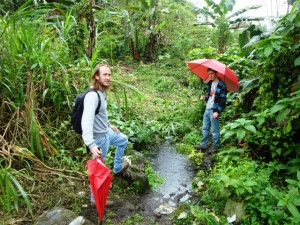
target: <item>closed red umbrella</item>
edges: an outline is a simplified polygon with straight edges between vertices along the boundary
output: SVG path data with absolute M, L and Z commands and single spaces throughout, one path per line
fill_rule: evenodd
M 212 59 L 199 59 L 191 61 L 187 63 L 191 71 L 201 78 L 207 83 L 210 79 L 208 74 L 207 69 L 210 68 L 218 72 L 218 77 L 226 84 L 227 88 L 227 90 L 234 92 L 238 92 L 240 86 L 237 78 L 235 73 L 228 67 L 224 64 L 216 60 Z
M 105 208 L 106 201 L 112 180 L 111 171 L 104 163 L 103 159 L 93 158 L 95 159 L 89 160 L 87 162 L 88 174 L 91 188 L 95 201 L 95 203 L 100 221 L 102 222 Z

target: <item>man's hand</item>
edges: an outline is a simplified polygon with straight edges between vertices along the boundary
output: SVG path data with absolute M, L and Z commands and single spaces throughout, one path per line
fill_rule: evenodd
M 116 133 L 120 133 L 120 132 L 117 127 L 110 125 L 111 129 L 115 131 Z
M 212 118 L 216 119 L 218 117 L 219 113 L 217 112 L 213 112 L 212 117 Z
M 98 146 L 93 146 L 90 150 L 94 156 L 94 157 L 99 158 L 102 156 L 102 151 L 99 147 L 98 149 Z
M 203 95 L 201 95 L 200 99 L 201 101 L 205 101 L 206 97 Z

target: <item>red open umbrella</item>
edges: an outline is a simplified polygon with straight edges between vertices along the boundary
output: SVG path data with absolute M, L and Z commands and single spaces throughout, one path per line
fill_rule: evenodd
M 227 90 L 234 92 L 238 92 L 240 86 L 237 78 L 234 72 L 224 64 L 216 60 L 212 59 L 199 59 L 191 61 L 187 63 L 191 71 L 193 72 L 201 78 L 206 82 L 210 81 L 209 80 L 209 76 L 207 71 L 208 67 L 218 72 L 218 77 L 226 84 L 227 88 Z
M 89 160 L 87 162 L 88 174 L 91 188 L 95 201 L 95 203 L 98 213 L 100 221 L 102 221 L 105 208 L 106 201 L 110 187 L 111 181 L 112 181 L 112 177 L 110 173 L 111 171 L 104 163 L 103 159 L 93 158 L 95 159 Z

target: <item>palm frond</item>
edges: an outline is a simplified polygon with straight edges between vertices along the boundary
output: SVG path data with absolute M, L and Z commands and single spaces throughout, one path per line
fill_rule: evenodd
M 228 15 L 228 19 L 233 17 L 238 16 L 248 11 L 253 9 L 257 9 L 263 6 L 261 5 L 252 5 L 254 6 L 249 6 L 241 9 L 235 12 L 229 16 Z

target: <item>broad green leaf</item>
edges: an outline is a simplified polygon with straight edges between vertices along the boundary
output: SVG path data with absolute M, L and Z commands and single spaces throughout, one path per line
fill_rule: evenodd
M 225 175 L 221 175 L 220 180 L 222 180 L 227 188 L 229 185 L 229 177 Z
M 292 126 L 290 121 L 288 121 L 285 125 L 283 131 L 284 131 L 284 135 L 285 134 L 289 133 L 292 129 Z
M 273 51 L 273 49 L 272 45 L 269 45 L 265 48 L 264 53 L 265 57 L 267 57 L 271 55 Z
M 229 181 L 229 185 L 233 186 L 234 187 L 242 186 L 243 184 L 243 182 L 241 180 L 237 179 L 230 179 Z
M 245 182 L 245 185 L 248 186 L 257 186 L 257 182 L 255 181 L 251 181 L 249 180 Z
M 276 190 L 277 189 L 270 188 L 266 188 L 267 191 L 272 195 L 278 199 L 282 198 L 281 193 Z
M 286 206 L 286 201 L 283 200 L 279 200 L 278 204 L 276 205 L 279 206 Z
M 253 133 L 254 134 L 256 134 L 257 130 L 256 130 L 255 126 L 251 125 L 245 125 L 245 129 L 246 129 Z
M 300 64 L 300 56 L 296 58 L 294 62 L 295 67 L 296 66 L 299 66 Z
M 280 51 L 281 47 L 280 44 L 279 46 L 277 42 L 271 42 L 273 48 L 274 48 L 278 51 Z
M 271 109 L 271 113 L 273 114 L 281 110 L 287 106 L 285 105 L 274 105 Z
M 298 194 L 298 188 L 294 188 L 292 189 L 287 193 L 291 196 L 297 196 Z
M 286 108 L 282 110 L 281 110 L 277 117 L 276 121 L 279 125 L 281 121 L 282 122 L 287 116 L 291 111 L 291 110 L 290 108 Z
M 223 137 L 224 141 L 225 140 L 229 138 L 235 134 L 235 132 L 233 131 L 226 131 Z
M 252 193 L 252 188 L 247 186 L 245 186 L 245 189 L 250 193 Z
M 300 221 L 300 215 L 299 211 L 294 205 L 290 204 L 288 204 L 287 207 L 289 211 L 290 211 L 294 218 L 296 218 L 297 221 Z
M 237 133 L 237 137 L 240 142 L 245 136 L 246 134 L 246 131 L 242 129 L 238 129 Z
M 241 125 L 238 123 L 233 123 L 235 122 L 228 124 L 228 127 L 229 125 L 231 129 L 233 129 Z
M 297 198 L 293 200 L 293 204 L 296 206 L 300 206 L 300 197 L 298 196 Z

